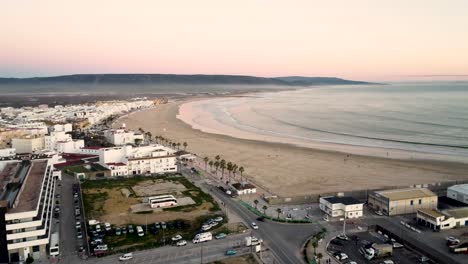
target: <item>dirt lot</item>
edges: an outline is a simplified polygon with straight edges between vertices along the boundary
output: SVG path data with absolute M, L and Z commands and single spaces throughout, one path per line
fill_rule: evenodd
M 173 220 L 174 219 L 182 219 L 190 221 L 200 216 L 211 214 L 218 209 L 212 198 L 202 192 L 183 177 L 168 178 L 162 177 L 140 177 L 138 178 L 120 179 L 110 180 L 88 181 L 83 184 L 83 194 L 87 219 L 93 219 L 119 226 L 127 224 L 142 224 Z M 191 205 L 177 207 L 161 210 L 151 213 L 131 213 L 130 209 L 133 205 L 141 203 L 144 197 L 151 195 L 175 192 L 179 195 L 189 197 L 196 203 Z

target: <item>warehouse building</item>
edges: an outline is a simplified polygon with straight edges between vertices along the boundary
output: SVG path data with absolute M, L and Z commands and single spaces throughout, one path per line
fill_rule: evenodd
M 431 209 L 422 209 L 418 210 L 417 214 L 417 218 L 418 224 L 428 227 L 434 230 L 434 231 L 461 227 L 468 226 L 468 206 L 463 208 L 459 208 L 440 211 Z
M 452 186 L 447 189 L 447 197 L 458 201 L 463 203 L 468 204 L 468 184 L 459 184 L 461 185 L 456 185 Z
M 407 188 L 405 189 L 397 189 L 378 191 L 371 192 L 368 196 L 368 206 L 376 211 L 379 211 L 386 215 L 392 216 L 393 215 L 399 215 L 415 213 L 420 209 L 437 209 L 438 196 L 428 189 L 424 188 Z

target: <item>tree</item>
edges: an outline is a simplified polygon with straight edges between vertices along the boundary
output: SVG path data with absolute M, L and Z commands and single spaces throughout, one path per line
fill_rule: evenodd
M 279 216 L 282 211 L 281 208 L 277 208 L 276 210 L 277 214 L 277 219 L 279 219 Z
M 266 211 L 268 208 L 267 204 L 266 206 L 265 204 L 262 208 L 264 213 L 264 215 L 266 215 Z
M 319 252 L 316 256 L 318 260 L 318 263 L 320 264 L 321 262 L 322 257 L 323 259 L 323 254 Z
M 222 162 L 220 162 L 220 167 L 222 174 L 222 178 L 224 178 L 224 171 L 226 167 L 225 161 L 224 163 Z
M 220 155 L 216 155 L 215 158 L 216 161 L 219 161 L 221 159 Z
M 311 244 L 311 245 L 314 249 L 314 255 L 316 255 L 316 248 L 318 247 L 318 243 L 317 240 L 314 239 Z
M 188 143 L 187 142 L 183 142 L 184 151 L 185 151 L 188 145 Z
M 175 149 L 177 145 L 175 142 L 173 143 L 172 144 L 172 148 Z
M 232 169 L 232 171 L 234 179 L 236 178 L 236 174 L 238 167 L 236 164 L 233 164 Z
M 34 262 L 34 258 L 30 255 L 29 254 L 26 260 L 26 263 L 29 264 L 30 264 Z
M 233 170 L 233 166 L 232 162 L 228 162 L 227 164 L 228 176 L 228 180 L 230 183 L 230 178 L 232 170 Z
M 152 138 L 152 133 L 150 132 L 146 132 L 146 136 L 148 137 L 149 142 L 151 142 Z
M 207 166 L 209 159 L 208 157 L 204 157 L 204 160 L 203 158 L 205 165 L 205 172 L 207 170 Z
M 210 168 L 210 171 L 212 171 L 212 166 L 213 168 L 214 163 L 211 159 L 208 164 L 209 164 Z
M 256 199 L 253 201 L 255 205 L 255 209 L 257 209 L 257 208 L 259 201 Z
M 239 169 L 239 171 L 241 175 L 241 181 L 242 183 L 242 178 L 244 170 L 244 167 L 241 166 Z
M 214 165 L 216 169 L 215 174 L 216 172 L 216 176 L 217 176 L 217 172 L 220 165 L 220 163 L 221 162 L 218 161 L 214 162 Z

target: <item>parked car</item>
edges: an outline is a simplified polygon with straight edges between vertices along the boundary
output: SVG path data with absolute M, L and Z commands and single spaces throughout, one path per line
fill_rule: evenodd
M 132 225 L 129 225 L 128 228 L 128 233 L 134 233 L 134 229 Z
M 339 260 L 344 260 L 348 259 L 348 255 L 342 252 L 339 252 L 335 254 L 335 258 Z
M 259 229 L 258 225 L 254 222 L 252 222 L 251 225 L 252 228 L 256 230 Z
M 123 228 L 122 226 L 121 231 L 123 235 L 127 234 L 127 230 L 124 226 Z
M 161 228 L 164 229 L 168 228 L 167 227 L 166 223 L 164 222 L 159 223 L 161 224 Z
M 121 229 L 117 227 L 115 230 L 115 235 L 120 236 L 121 234 Z
M 379 210 L 378 210 L 374 212 L 376 213 L 374 214 L 381 216 L 385 215 L 382 213 L 384 212 L 382 212 Z
M 183 246 L 187 245 L 187 241 L 185 240 L 180 240 L 175 244 L 178 246 Z
M 133 254 L 131 253 L 127 253 L 119 257 L 119 261 L 125 261 L 129 260 L 133 258 Z
M 215 238 L 217 239 L 221 239 L 226 238 L 227 235 L 224 233 L 220 233 L 216 235 Z
M 345 235 L 343 234 L 341 234 L 337 236 L 338 239 L 346 241 L 350 239 Z
M 237 251 L 233 249 L 228 249 L 230 250 L 227 250 L 225 255 L 228 256 L 236 255 L 237 253 Z
M 218 222 L 222 222 L 224 220 L 222 216 L 219 216 L 215 218 L 214 217 L 214 221 Z
M 182 236 L 178 234 L 171 238 L 172 240 L 173 241 L 177 241 L 182 239 Z
M 77 233 L 77 237 L 78 239 L 82 239 L 83 237 L 83 235 L 81 231 L 78 231 Z

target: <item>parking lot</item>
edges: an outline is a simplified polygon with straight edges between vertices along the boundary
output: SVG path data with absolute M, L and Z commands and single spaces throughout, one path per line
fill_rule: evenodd
M 349 240 L 344 240 L 337 238 L 331 241 L 327 250 L 333 254 L 341 252 L 346 254 L 348 258 L 342 262 L 347 263 L 350 261 L 354 261 L 358 263 L 381 263 L 385 260 L 391 260 L 395 263 L 404 264 L 421 263 L 421 259 L 422 255 L 403 246 L 399 247 L 401 245 L 394 246 L 392 255 L 387 257 L 378 257 L 368 261 L 360 252 L 360 248 L 373 243 L 382 244 L 387 243 L 391 243 L 388 236 L 384 236 L 381 232 L 373 230 L 365 232 L 360 232 L 349 236 Z M 435 263 L 428 260 L 426 263 Z M 396 240 L 396 243 L 401 242 Z

